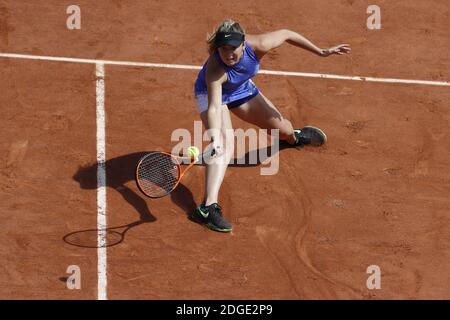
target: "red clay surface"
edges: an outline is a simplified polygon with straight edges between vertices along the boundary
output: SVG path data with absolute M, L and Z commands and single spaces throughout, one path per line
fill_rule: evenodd
M 139 194 L 133 179 L 134 166 L 143 151 L 171 149 L 175 143 L 170 140 L 171 131 L 181 127 L 193 131 L 193 121 L 198 119 L 192 91 L 197 71 L 106 66 L 107 215 L 109 228 L 137 222 L 127 232 L 123 242 L 108 248 L 108 299 L 318 299 L 409 299 L 426 298 L 449 299 L 450 240 L 449 155 L 450 90 L 446 87 L 384 84 L 257 75 L 255 80 L 261 90 L 297 127 L 313 123 L 328 132 L 329 145 L 318 149 L 287 149 L 280 151 L 280 169 L 277 175 L 260 177 L 260 167 L 229 167 L 219 201 L 235 227 L 232 234 L 213 233 L 188 220 L 186 215 L 202 199 L 204 167 L 194 167 L 171 196 L 153 201 Z M 134 1 L 125 5 L 119 1 L 78 1 L 82 14 L 82 31 L 66 30 L 66 4 L 55 1 L 0 1 L 0 52 L 101 59 L 201 65 L 206 59 L 205 34 L 227 16 L 239 20 L 249 33 L 258 33 L 286 27 L 304 34 L 320 46 L 349 42 L 353 50 L 351 56 L 322 59 L 287 44 L 263 59 L 263 69 L 448 81 L 450 77 L 450 20 L 447 1 L 377 1 L 382 10 L 382 30 L 366 30 L 366 9 L 370 1 L 304 1 L 286 2 L 260 1 L 257 5 L 235 1 L 216 4 L 209 1 Z M 97 250 L 71 245 L 62 238 L 73 232 L 96 228 L 96 169 L 95 66 L 70 63 L 1 59 L 1 109 L 0 150 L 3 157 L 0 167 L 1 254 L 0 299 L 97 299 Z M 82 290 L 66 290 L 64 279 L 68 265 L 80 265 L 82 274 Z M 382 290 L 368 290 L 366 267 L 378 264 L 382 273 Z M 234 117 L 234 128 L 251 128 Z

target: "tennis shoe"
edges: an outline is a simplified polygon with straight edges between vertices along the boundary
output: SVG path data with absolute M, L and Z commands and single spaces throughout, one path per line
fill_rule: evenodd
M 192 218 L 197 222 L 204 225 L 213 230 L 221 232 L 228 232 L 232 231 L 232 225 L 223 217 L 222 210 L 221 206 L 216 203 L 206 206 L 202 203 L 197 207 L 191 215 Z
M 306 126 L 300 129 L 294 129 L 294 133 L 296 137 L 296 142 L 292 145 L 302 147 L 306 145 L 317 146 L 321 146 L 327 142 L 327 137 L 325 133 L 320 129 L 316 127 L 310 126 Z

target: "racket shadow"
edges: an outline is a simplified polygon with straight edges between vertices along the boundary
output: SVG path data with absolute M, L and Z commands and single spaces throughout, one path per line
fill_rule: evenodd
M 72 232 L 68 234 L 63 237 L 63 241 L 70 245 L 78 247 L 87 248 L 95 248 L 110 247 L 115 246 L 121 243 L 125 240 L 126 233 L 132 228 L 145 223 L 149 222 L 140 220 L 125 225 L 103 229 L 89 229 Z M 99 238 L 101 239 L 101 243 L 99 243 Z

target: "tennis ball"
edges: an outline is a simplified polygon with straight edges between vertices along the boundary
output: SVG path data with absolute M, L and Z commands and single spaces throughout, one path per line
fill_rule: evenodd
M 189 148 L 188 146 L 187 152 L 189 156 L 193 159 L 199 158 L 198 157 L 200 153 L 199 149 L 198 148 L 194 146 L 190 146 Z

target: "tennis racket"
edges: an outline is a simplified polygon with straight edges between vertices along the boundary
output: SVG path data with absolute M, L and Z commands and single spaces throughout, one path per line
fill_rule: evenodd
M 192 159 L 189 157 L 179 157 L 166 152 L 155 151 L 147 154 L 140 159 L 137 165 L 136 172 L 136 178 L 137 186 L 143 194 L 151 198 L 158 198 L 166 196 L 170 193 L 177 187 L 185 173 L 198 162 L 198 158 Z M 180 163 L 185 163 L 186 160 L 190 160 L 187 168 L 182 172 Z

